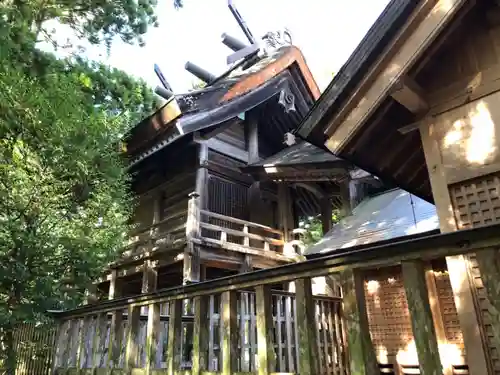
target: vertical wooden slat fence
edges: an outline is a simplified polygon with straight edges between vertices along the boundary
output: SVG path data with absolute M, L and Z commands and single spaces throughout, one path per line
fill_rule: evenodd
M 47 375 L 51 374 L 52 360 L 56 346 L 54 341 L 56 333 L 56 325 L 48 323 L 43 324 L 39 323 L 25 323 L 17 326 L 14 335 L 14 346 L 17 362 L 16 375 L 34 375 L 34 374 Z M 2 371 L 2 367 L 0 363 L 0 374 Z
M 259 303 L 260 291 L 246 290 L 212 295 L 194 298 L 193 313 L 188 315 L 184 309 L 182 300 L 149 304 L 145 314 L 137 314 L 141 309 L 132 305 L 126 310 L 84 315 L 62 322 L 57 340 L 54 367 L 57 373 L 65 373 L 63 369 L 100 369 L 100 373 L 107 374 L 106 369 L 121 369 L 138 374 L 148 371 L 157 374 L 168 374 L 180 371 L 187 371 L 193 374 L 202 370 L 222 374 L 245 373 L 261 373 L 258 368 L 267 367 L 269 372 L 286 373 L 296 373 L 299 365 L 297 356 L 300 351 L 298 336 L 297 307 L 294 294 L 275 290 L 270 294 L 268 303 Z M 335 321 L 341 324 L 341 299 L 336 297 L 314 297 L 317 314 L 318 343 L 324 352 L 325 364 L 321 369 L 321 374 L 348 374 L 340 369 L 346 367 L 335 353 L 344 351 L 344 343 L 336 331 Z M 187 325 L 194 326 L 194 336 L 186 336 Z M 110 331 L 112 347 L 116 348 L 116 353 L 109 353 Z M 263 319 L 267 319 L 268 325 L 263 323 Z M 262 346 L 263 339 L 268 346 Z M 232 353 L 229 357 L 224 353 Z

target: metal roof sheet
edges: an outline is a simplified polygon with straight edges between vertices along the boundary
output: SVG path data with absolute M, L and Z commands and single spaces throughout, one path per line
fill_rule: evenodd
M 439 224 L 435 206 L 401 189 L 394 189 L 364 200 L 354 209 L 352 215 L 343 219 L 337 224 L 318 242 L 305 250 L 304 255 L 331 252 L 339 249 L 343 249 L 358 245 L 366 244 L 434 230 L 439 228 Z
M 274 155 L 251 165 L 252 166 L 261 166 L 272 165 L 276 166 L 283 165 L 292 165 L 310 163 L 318 163 L 339 161 L 341 159 L 332 154 L 321 149 L 307 142 L 303 141 L 286 148 Z

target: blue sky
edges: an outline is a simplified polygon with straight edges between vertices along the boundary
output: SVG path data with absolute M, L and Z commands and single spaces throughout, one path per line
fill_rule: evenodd
M 227 68 L 225 61 L 227 56 L 231 51 L 220 42 L 222 33 L 226 32 L 244 41 L 246 40 L 227 7 L 227 0 L 184 0 L 184 7 L 178 11 L 174 9 L 172 0 L 158 0 L 158 11 L 160 24 L 159 28 L 151 28 L 146 35 L 146 47 L 131 46 L 120 42 L 114 42 L 109 57 L 104 48 L 88 47 L 86 53 L 89 58 L 100 60 L 145 80 L 153 87 L 159 83 L 153 71 L 153 64 L 157 63 L 175 91 L 179 93 L 188 90 L 195 78 L 184 70 L 184 63 L 189 60 L 216 74 L 223 72 Z M 337 72 L 390 0 L 233 0 L 254 35 L 259 37 L 270 31 L 287 27 L 293 35 L 293 44 L 301 49 L 312 72 L 322 90 L 332 78 L 332 72 Z M 71 36 L 67 30 L 57 26 L 59 40 L 65 39 Z

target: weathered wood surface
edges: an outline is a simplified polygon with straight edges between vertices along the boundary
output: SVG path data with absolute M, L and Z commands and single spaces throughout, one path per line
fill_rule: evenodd
M 425 375 L 443 375 L 443 369 L 440 358 L 438 344 L 428 295 L 428 291 L 426 283 L 424 263 L 421 261 L 406 261 L 402 263 L 402 269 L 404 286 L 411 318 L 412 329 L 418 356 L 420 370 L 420 374 Z
M 107 374 L 113 369 L 133 374 L 176 373 L 185 370 L 192 374 L 218 373 L 223 374 L 246 373 L 296 373 L 299 367 L 301 320 L 301 307 L 297 308 L 293 293 L 271 291 L 266 287 L 253 292 L 225 292 L 219 295 L 195 297 L 193 301 L 194 315 L 184 315 L 182 300 L 172 301 L 167 310 L 158 303 L 148 305 L 147 314 L 138 314 L 142 309 L 131 304 L 126 313 L 103 315 L 88 315 L 63 322 L 53 366 L 62 374 L 64 368 L 87 370 L 96 369 L 98 373 Z M 309 329 L 318 329 L 319 345 L 330 354 L 344 350 L 341 335 L 337 336 L 333 322 L 341 320 L 341 302 L 339 298 L 315 297 L 308 316 L 312 319 Z M 336 375 L 345 374 L 332 356 L 331 364 L 323 367 L 320 373 Z M 78 345 L 67 347 L 66 342 L 80 339 L 84 336 L 88 338 L 82 341 L 87 350 L 81 352 L 78 364 L 71 359 L 78 355 Z M 121 316 L 123 322 L 119 326 L 122 331 L 121 342 L 115 328 L 110 342 L 110 327 L 117 327 L 117 316 Z M 186 336 L 186 324 L 194 325 L 194 332 L 191 343 Z M 118 354 L 112 354 L 107 361 L 102 361 L 110 344 Z M 314 311 L 321 305 L 324 316 L 315 321 Z M 87 335 L 82 334 L 83 321 L 88 321 Z M 185 354 L 185 347 L 192 344 L 192 352 Z M 67 348 L 61 353 L 61 347 Z

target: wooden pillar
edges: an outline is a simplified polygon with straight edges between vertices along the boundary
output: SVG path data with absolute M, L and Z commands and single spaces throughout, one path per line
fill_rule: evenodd
M 238 347 L 237 312 L 237 293 L 233 291 L 222 292 L 221 300 L 222 298 L 222 318 L 221 322 L 222 332 L 222 375 L 231 375 L 237 372 L 238 359 L 239 355 Z
M 370 334 L 366 305 L 364 286 L 364 279 L 360 270 L 349 270 L 341 273 L 340 278 L 342 286 L 343 298 L 343 315 L 345 319 L 350 370 L 351 375 L 368 375 L 375 374 L 380 372 L 376 355 Z
M 191 371 L 192 375 L 199 375 L 204 371 L 208 371 L 208 354 L 209 334 L 208 301 L 208 297 L 204 296 L 194 297 L 194 320 L 193 343 L 193 348 L 192 369 Z
M 190 199 L 188 204 L 188 208 L 186 228 L 187 245 L 184 254 L 184 261 L 183 280 L 184 284 L 194 282 L 199 282 L 200 274 L 200 259 L 199 248 L 191 240 L 199 237 L 200 229 L 199 223 L 200 221 L 200 211 L 198 198 L 199 196 L 196 192 L 190 193 Z
M 112 313 L 109 336 L 109 341 L 108 364 L 107 362 L 108 368 L 113 368 L 118 366 L 122 348 L 123 326 L 123 310 L 117 310 Z M 111 271 L 111 276 L 108 299 L 111 300 L 120 297 L 122 294 L 122 281 L 118 278 L 116 269 Z
M 345 179 L 344 181 L 340 183 L 340 195 L 342 207 L 341 212 L 341 217 L 345 217 L 351 215 L 352 213 L 352 206 L 349 179 Z
M 488 309 L 493 336 L 493 341 L 496 348 L 500 348 L 500 256 L 498 248 L 489 248 L 487 249 L 482 249 L 476 253 L 476 257 L 480 271 L 482 281 L 487 293 L 490 304 Z
M 325 234 L 331 229 L 332 225 L 332 202 L 330 198 L 328 197 L 324 197 L 321 202 L 321 216 L 322 228 L 323 234 Z
M 117 271 L 116 269 L 112 269 L 111 272 L 110 287 L 109 285 L 108 299 L 111 300 L 120 297 L 122 294 L 122 280 L 118 278 Z
M 402 269 L 403 281 L 410 314 L 413 334 L 418 357 L 420 372 L 421 375 L 442 375 L 443 371 L 439 353 L 438 343 L 431 310 L 426 282 L 424 265 L 422 261 L 402 261 Z
M 257 343 L 258 365 L 258 375 L 268 375 L 275 372 L 276 362 L 276 358 L 274 350 L 273 337 L 274 335 L 273 330 L 272 299 L 270 287 L 266 285 L 256 287 L 256 304 L 257 326 Z
M 298 362 L 298 373 L 302 375 L 314 375 L 320 373 L 319 362 L 318 358 L 319 352 L 317 337 L 317 329 L 315 313 L 315 308 L 312 291 L 312 283 L 310 278 L 300 279 L 295 281 L 296 297 L 296 315 L 298 334 L 299 355 Z
M 246 118 L 246 122 L 248 138 L 248 164 L 252 164 L 258 162 L 260 159 L 259 151 L 258 134 L 258 120 L 253 113 L 248 112 Z
M 199 164 L 196 176 L 196 183 L 195 190 L 199 197 L 199 204 L 200 209 L 207 209 L 208 199 L 208 171 L 207 167 L 208 161 L 208 153 L 209 149 L 207 143 L 203 143 L 198 145 L 199 148 L 198 153 Z
M 488 357 L 483 344 L 479 326 L 480 320 L 475 306 L 471 282 L 469 278 L 468 261 L 466 256 L 459 255 L 446 258 L 447 267 L 463 338 L 468 366 L 471 374 L 488 374 Z M 440 228 L 443 233 L 455 231 L 458 229 L 454 215 L 446 175 L 442 161 L 441 155 L 434 125 L 424 121 L 419 128 L 433 195 L 439 220 Z

